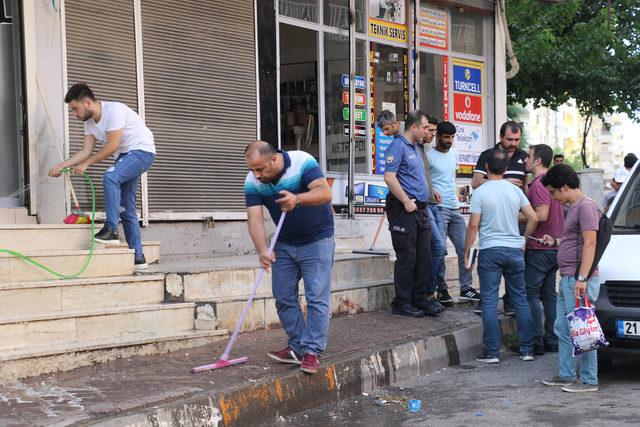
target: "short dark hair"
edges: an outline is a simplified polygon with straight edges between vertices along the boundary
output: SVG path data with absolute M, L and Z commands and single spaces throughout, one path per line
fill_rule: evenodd
M 450 122 L 446 121 L 443 121 L 437 124 L 437 134 L 440 135 L 455 135 L 456 133 L 456 128 L 454 124 Z
M 439 121 L 436 117 L 429 115 L 431 114 L 426 114 L 428 121 L 431 124 L 437 125 L 439 122 Z
M 565 185 L 572 189 L 577 189 L 580 185 L 580 181 L 576 172 L 569 165 L 563 164 L 559 164 L 550 168 L 546 175 L 541 179 L 541 183 L 546 186 L 556 189 L 560 189 Z
M 492 174 L 497 175 L 503 175 L 508 167 L 509 161 L 508 153 L 504 150 L 500 148 L 492 148 L 488 153 L 486 161 L 487 170 Z
M 245 149 L 245 157 L 249 154 L 257 153 L 260 157 L 270 157 L 277 153 L 277 150 L 274 145 L 264 141 L 254 141 L 248 145 Z
M 633 153 L 628 153 L 624 158 L 624 167 L 627 169 L 631 169 L 638 160 L 637 156 Z
M 534 158 L 540 159 L 542 166 L 546 168 L 550 167 L 553 157 L 553 151 L 551 147 L 545 144 L 538 144 L 536 145 L 532 145 L 528 148 L 533 151 Z
M 391 125 L 397 121 L 395 115 L 389 110 L 383 110 L 380 114 L 377 119 L 377 123 L 380 128 L 382 128 L 387 125 Z
M 511 132 L 515 133 L 519 133 L 518 132 L 522 134 L 522 128 L 520 124 L 514 121 L 508 121 L 504 123 L 503 123 L 500 129 L 500 136 L 503 137 L 505 136 L 507 128 L 511 130 Z
M 558 158 L 562 158 L 563 159 L 565 158 L 563 154 L 555 154 L 553 157 L 554 160 Z
M 408 130 L 415 124 L 419 126 L 423 117 L 425 118 L 427 117 L 425 113 L 420 110 L 416 110 L 408 113 L 405 122 L 405 130 Z
M 93 92 L 86 83 L 77 83 L 70 87 L 63 101 L 68 104 L 71 101 L 79 101 L 88 98 L 93 101 L 96 101 L 96 98 Z

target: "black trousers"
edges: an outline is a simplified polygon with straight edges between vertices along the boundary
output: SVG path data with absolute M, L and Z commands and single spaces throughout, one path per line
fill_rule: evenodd
M 397 257 L 394 268 L 394 275 L 395 297 L 391 305 L 398 307 L 405 304 L 411 304 L 417 307 L 422 307 L 426 304 L 428 283 L 431 276 L 431 230 L 428 218 L 428 212 L 426 206 L 419 207 L 417 211 L 410 213 L 406 212 L 403 204 L 389 193 L 386 202 L 387 213 L 392 242 Z

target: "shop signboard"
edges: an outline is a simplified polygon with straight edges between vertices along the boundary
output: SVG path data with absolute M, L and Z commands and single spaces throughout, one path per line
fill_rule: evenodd
M 404 43 L 408 42 L 408 31 L 406 23 L 406 0 L 369 0 L 369 11 L 370 15 L 369 24 L 369 35 L 373 37 Z
M 480 154 L 484 149 L 483 130 L 481 126 L 476 126 L 464 124 L 456 124 L 456 133 L 454 142 L 454 146 L 459 154 L 457 174 L 460 177 L 471 177 Z
M 475 67 L 467 65 L 457 64 L 454 61 L 453 70 L 453 90 L 456 92 L 478 95 L 482 95 L 482 71 L 480 67 Z
M 384 206 L 389 189 L 383 181 L 379 179 L 358 179 L 357 176 L 354 185 L 354 200 L 355 204 L 354 209 L 356 214 L 363 214 L 382 215 L 384 212 Z M 335 213 L 348 213 L 348 181 L 347 177 L 338 177 L 334 178 L 330 177 L 327 180 L 332 189 L 333 198 L 332 201 Z
M 366 137 L 366 126 L 356 125 L 355 128 L 355 136 L 360 137 Z M 344 123 L 343 130 L 344 135 L 349 135 L 349 125 Z
M 356 89 L 365 89 L 365 78 L 361 76 L 355 76 L 355 83 Z M 348 74 L 342 74 L 341 77 L 341 82 L 343 87 L 348 88 L 349 86 L 350 81 L 349 76 Z
M 392 136 L 386 136 L 381 128 L 376 124 L 375 129 L 375 145 L 374 147 L 375 151 L 374 156 L 375 162 L 375 168 L 374 173 L 379 175 L 384 174 L 386 166 L 385 154 L 386 150 L 391 143 L 395 138 Z
M 355 93 L 355 105 L 359 106 L 363 106 L 366 105 L 366 95 L 363 93 Z M 349 92 L 347 91 L 343 91 L 342 94 L 342 98 L 343 104 L 349 105 Z
M 443 117 L 444 121 L 449 121 L 449 62 L 447 56 L 442 56 L 442 64 L 443 68 L 442 69 L 443 83 L 442 88 L 443 86 Z
M 421 6 L 418 26 L 418 41 L 420 46 L 431 48 L 446 50 L 448 49 L 448 41 L 449 37 L 448 30 L 448 12 L 443 9 L 427 6 Z
M 483 120 L 482 115 L 482 97 L 478 96 L 463 94 L 454 92 L 454 100 L 453 98 L 454 106 L 454 121 L 482 124 Z
M 365 109 L 355 109 L 355 114 L 354 114 L 356 122 L 357 121 L 363 122 L 367 120 L 366 119 L 367 114 Z M 343 110 L 343 120 L 348 121 L 350 116 L 348 107 L 344 107 Z

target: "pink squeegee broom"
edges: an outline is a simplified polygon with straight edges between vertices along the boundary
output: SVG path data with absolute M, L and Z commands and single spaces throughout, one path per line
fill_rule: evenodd
M 191 372 L 194 373 L 223 368 L 229 366 L 246 362 L 248 358 L 246 357 L 242 357 L 230 360 L 229 357 L 234 344 L 241 327 L 246 317 L 254 299 L 258 287 L 266 271 L 266 270 L 263 266 L 259 271 L 243 312 L 238 320 L 233 333 L 226 347 L 222 356 L 212 364 L 200 366 L 192 368 Z M 284 211 L 281 215 L 271 242 L 268 253 L 272 253 L 283 224 L 286 213 Z

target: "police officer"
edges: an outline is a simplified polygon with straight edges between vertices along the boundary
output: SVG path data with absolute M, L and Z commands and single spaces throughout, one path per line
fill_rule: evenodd
M 390 190 L 386 200 L 386 207 L 393 246 L 397 257 L 394 269 L 395 298 L 392 303 L 392 314 L 414 317 L 435 316 L 443 310 L 432 295 L 426 294 L 431 274 L 431 260 L 430 245 L 431 233 L 427 208 L 429 193 L 423 163 L 419 151 L 418 143 L 426 137 L 429 127 L 427 116 L 421 110 L 408 113 L 405 123 L 405 132 L 394 139 L 385 152 L 386 164 L 384 179 Z

